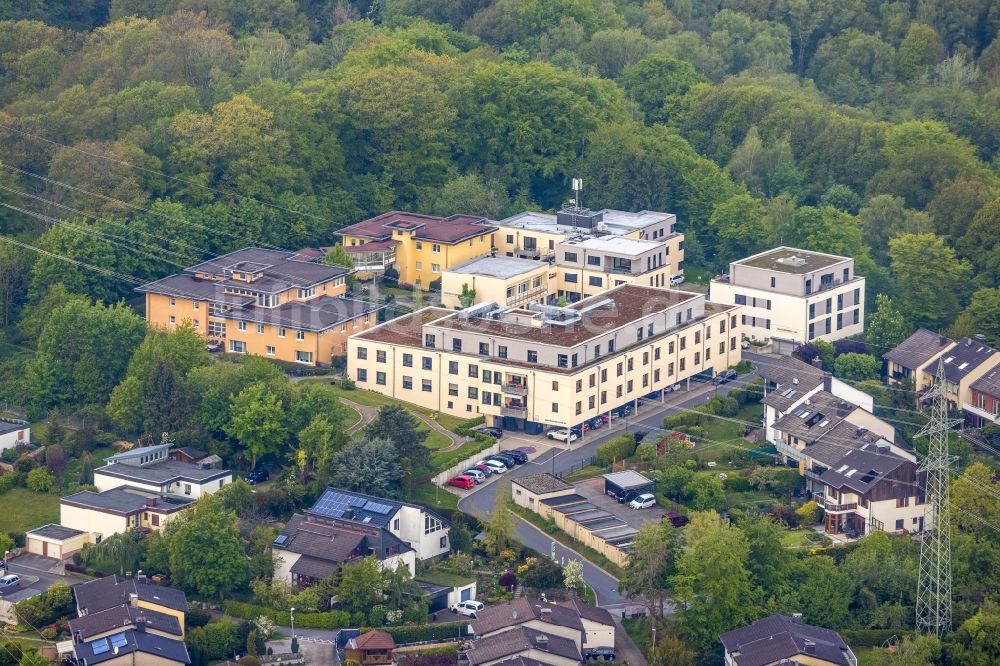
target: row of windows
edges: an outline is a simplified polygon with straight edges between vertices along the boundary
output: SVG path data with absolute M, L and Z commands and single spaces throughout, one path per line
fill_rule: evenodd
M 247 349 L 247 345 L 245 341 L 231 339 L 229 342 L 229 351 L 232 353 L 246 353 Z M 301 351 L 297 350 L 295 354 L 295 361 L 302 363 L 312 363 L 314 358 L 313 352 Z M 276 348 L 272 345 L 266 345 L 265 350 L 266 356 L 276 356 Z
M 772 303 L 771 299 L 758 298 L 754 297 L 748 297 L 742 294 L 735 294 L 735 304 L 739 305 L 764 308 L 770 311 Z
M 436 263 L 432 263 L 431 267 L 432 273 L 441 273 L 441 268 L 440 264 Z M 422 271 L 422 261 L 415 261 L 415 271 Z
M 432 243 L 431 248 L 433 253 L 441 253 L 441 245 L 436 243 Z M 423 243 L 419 241 L 415 241 L 415 250 L 423 250 Z
M 839 294 L 837 297 L 837 310 L 843 310 L 845 306 L 844 299 L 844 294 Z M 825 314 L 833 312 L 832 303 L 832 298 L 827 298 L 825 302 L 825 312 L 819 314 Z M 858 305 L 860 302 L 860 288 L 854 290 L 852 305 Z M 816 317 L 816 303 L 809 304 L 809 319 L 812 319 Z
M 829 317 L 819 322 L 813 322 L 808 325 L 808 339 L 811 340 L 815 338 L 817 334 L 817 326 L 821 330 L 820 335 L 832 333 L 833 327 L 833 318 Z M 858 325 L 860 322 L 860 308 L 856 308 L 850 313 L 851 321 L 849 325 Z M 838 313 L 836 317 L 836 330 L 840 330 L 845 326 L 844 313 Z

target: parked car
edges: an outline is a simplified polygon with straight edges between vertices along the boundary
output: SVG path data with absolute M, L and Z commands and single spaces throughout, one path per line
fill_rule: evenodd
M 206 350 L 211 353 L 220 352 L 223 350 L 223 344 L 217 341 L 211 341 L 206 343 Z
M 479 463 L 475 465 L 474 464 L 474 468 L 484 473 L 488 477 L 495 473 L 493 469 L 488 466 L 484 463 Z
M 0 588 L 5 588 L 12 587 L 18 585 L 20 579 L 18 575 L 14 574 L 11 574 L 0 577 Z
M 517 464 L 516 460 L 511 457 L 501 454 L 495 454 L 488 457 L 487 460 L 491 460 L 500 462 L 508 469 L 513 469 Z
M 476 481 L 470 476 L 464 474 L 454 477 L 447 483 L 452 486 L 464 489 L 471 489 L 476 485 Z
M 250 471 L 244 478 L 246 482 L 252 485 L 268 480 L 270 476 L 268 470 L 262 468 Z
M 486 478 L 486 474 L 480 470 L 475 468 L 470 468 L 470 469 L 463 471 L 461 475 L 466 475 L 471 477 L 475 480 L 477 484 L 485 482 Z
M 602 416 L 597 416 L 592 419 L 588 422 L 591 430 L 596 430 L 602 427 L 606 422 Z
M 450 608 L 451 612 L 471 617 L 476 620 L 477 613 L 482 611 L 485 607 L 482 602 L 471 600 L 467 600 L 453 604 Z
M 508 456 L 513 457 L 518 464 L 524 464 L 528 462 L 528 456 L 524 451 L 516 450 L 512 450 L 502 451 L 501 453 Z
M 614 661 L 616 656 L 615 651 L 613 647 L 598 647 L 586 651 L 584 655 L 585 660 L 597 660 Z
M 685 282 L 685 278 L 684 275 L 675 275 L 670 277 L 670 286 L 676 286 L 681 284 Z
M 547 434 L 547 438 L 553 440 L 564 441 L 570 444 L 578 438 L 577 434 L 567 429 L 557 429 L 555 430 L 550 430 Z
M 489 427 L 478 430 L 486 435 L 497 439 L 501 437 L 503 433 L 503 429 L 492 427 Z
M 670 511 L 663 513 L 662 520 L 669 520 L 672 526 L 677 527 L 681 527 L 685 525 L 690 521 L 688 517 L 675 511 Z
M 486 459 L 478 464 L 483 464 L 489 467 L 493 473 L 500 474 L 504 473 L 508 470 L 507 466 L 498 460 L 490 459 Z
M 745 350 L 750 348 L 750 344 L 749 340 L 743 339 L 741 343 L 741 348 Z
M 608 491 L 608 495 L 615 498 L 616 502 L 621 504 L 628 503 L 639 494 L 633 490 L 626 490 L 624 491 Z
M 633 509 L 643 509 L 651 507 L 657 503 L 654 495 L 650 493 L 644 493 L 637 496 L 629 502 L 629 507 Z
M 738 373 L 733 369 L 728 369 L 718 375 L 718 384 L 724 384 L 736 379 L 738 377 Z
M 680 391 L 682 388 L 682 384 L 678 383 L 675 384 L 664 389 L 664 392 L 671 392 Z

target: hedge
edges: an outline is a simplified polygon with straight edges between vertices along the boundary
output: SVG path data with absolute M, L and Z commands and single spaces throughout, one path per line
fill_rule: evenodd
M 880 647 L 888 640 L 894 636 L 898 636 L 906 631 L 905 630 L 875 629 L 856 629 L 854 630 L 845 630 L 841 631 L 842 637 L 846 643 L 852 647 Z
M 223 609 L 225 613 L 231 616 L 251 620 L 263 615 L 279 626 L 290 626 L 291 622 L 289 612 L 285 610 L 276 610 L 263 606 L 229 600 L 224 602 Z M 303 628 L 318 629 L 337 629 L 351 626 L 350 614 L 344 611 L 312 612 L 306 612 L 298 611 L 295 617 L 296 626 Z
M 441 641 L 463 637 L 468 637 L 468 627 L 471 622 L 465 621 L 460 622 L 418 625 L 376 627 L 375 629 L 391 634 L 398 645 L 431 641 Z M 359 632 L 363 633 L 372 630 L 372 628 L 362 628 Z
M 470 437 L 474 437 L 478 434 L 484 434 L 474 429 L 478 426 L 485 424 L 485 416 L 481 416 L 474 418 L 465 420 L 451 430 L 460 435 Z
M 608 465 L 615 461 L 619 461 L 632 456 L 635 451 L 636 446 L 635 437 L 630 434 L 625 434 L 619 436 L 604 444 L 598 447 L 596 451 L 596 462 L 600 465 Z

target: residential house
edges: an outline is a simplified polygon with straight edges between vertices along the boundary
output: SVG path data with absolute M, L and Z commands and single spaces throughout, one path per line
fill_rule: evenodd
M 652 211 L 631 212 L 607 209 L 598 212 L 568 204 L 555 214 L 524 212 L 497 222 L 498 228 L 494 238 L 497 256 L 543 260 L 549 267 L 548 279 L 550 300 L 561 298 L 574 302 L 624 284 L 664 287 L 670 286 L 672 278 L 679 279 L 683 276 L 684 236 L 676 231 L 676 215 Z
M 526 627 L 517 627 L 512 630 L 471 641 L 468 647 L 462 654 L 471 666 L 489 666 L 500 663 L 515 663 L 519 662 L 525 666 L 578 666 L 582 661 L 582 655 L 578 643 L 566 637 Z
M 192 266 L 180 273 L 140 286 L 137 291 L 146 295 L 146 319 L 151 326 L 169 330 L 189 321 L 198 333 L 233 353 L 247 353 L 308 365 L 326 364 L 345 353 L 344 344 L 348 335 L 372 327 L 376 322 L 379 305 L 345 298 L 347 268 L 296 259 L 291 252 L 258 248 L 246 248 Z
M 185 447 L 173 448 L 168 451 L 168 457 L 174 460 L 191 464 L 197 464 L 206 459 L 212 457 L 208 452 L 190 446 Z
M 488 606 L 479 612 L 471 624 L 472 632 L 478 640 L 522 629 L 541 632 L 571 640 L 578 651 L 582 649 L 585 637 L 585 630 L 578 611 L 573 607 L 562 606 L 524 597 L 520 597 L 509 602 Z
M 448 536 L 450 525 L 445 519 L 419 505 L 342 490 L 331 487 L 326 489 L 309 510 L 305 512 L 307 516 L 328 520 L 331 525 L 355 528 L 362 526 L 373 526 L 381 528 L 413 549 L 417 560 L 427 560 L 451 551 Z
M 30 444 L 30 426 L 28 422 L 20 419 L 0 418 L 0 451 L 15 447 L 20 444 Z
M 75 642 L 87 642 L 126 630 L 138 630 L 179 641 L 184 641 L 184 632 L 180 622 L 176 616 L 151 609 L 127 604 L 122 604 L 111 608 L 75 618 L 69 621 L 70 633 Z
M 963 404 L 967 424 L 979 428 L 992 424 L 1000 424 L 1000 368 L 995 367 L 970 384 L 971 396 L 971 401 Z
M 616 624 L 609 611 L 603 608 L 596 607 L 586 603 L 577 596 L 573 596 L 560 604 L 575 611 L 579 616 L 584 628 L 583 651 L 585 651 L 599 647 L 613 647 L 615 643 Z
M 288 522 L 272 544 L 272 552 L 276 563 L 274 579 L 285 581 L 295 589 L 303 589 L 338 573 L 342 566 L 374 555 L 383 568 L 394 569 L 401 564 L 409 569 L 411 576 L 415 574 L 416 553 L 410 546 L 393 535 L 383 526 L 368 524 L 337 525 L 330 519 L 323 516 L 295 514 Z
M 232 481 L 232 472 L 174 460 L 169 457 L 170 444 L 166 443 L 134 449 L 108 457 L 104 466 L 94 470 L 94 484 L 100 492 L 124 486 L 160 495 L 194 499 L 216 491 Z
M 801 664 L 811 666 L 857 666 L 857 658 L 838 633 L 829 629 L 803 623 L 799 614 L 791 616 L 773 615 L 755 621 L 751 624 L 725 633 L 720 637 L 725 649 L 725 666 L 769 666 L 781 664 Z
M 143 626 L 87 641 L 73 644 L 73 655 L 77 663 L 92 666 L 99 664 L 103 666 L 182 666 L 191 662 L 184 642 L 145 631 Z
M 489 254 L 492 248 L 492 238 L 496 228 L 484 218 L 466 215 L 453 215 L 446 218 L 399 211 L 391 211 L 338 230 L 345 250 L 352 258 L 359 273 L 363 275 L 376 275 L 393 266 L 399 271 L 399 283 L 414 285 L 426 291 L 433 282 L 440 280 L 444 271 L 474 258 Z
M 925 395 L 927 390 L 937 383 L 936 377 L 940 365 L 944 369 L 945 392 L 950 408 L 956 410 L 965 408 L 972 418 L 979 416 L 967 408 L 978 406 L 978 397 L 973 397 L 972 385 L 1000 365 L 1000 354 L 981 339 L 964 338 L 940 354 L 922 368 L 915 389 Z M 991 383 L 987 381 L 979 386 L 987 386 Z
M 955 344 L 951 339 L 926 329 L 920 328 L 893 349 L 884 353 L 882 357 L 886 362 L 886 378 L 889 383 L 893 384 L 912 379 L 915 384 L 916 378 L 929 363 Z
M 120 486 L 100 492 L 82 491 L 60 499 L 60 525 L 73 533 L 82 532 L 88 534 L 87 543 L 98 543 L 105 538 L 133 529 L 162 531 L 167 522 L 194 503 L 194 498 L 165 495 L 128 486 Z M 59 551 L 66 551 L 69 545 L 59 545 Z M 43 544 L 42 548 L 52 548 Z
M 125 577 L 113 575 L 79 584 L 74 587 L 78 616 L 83 617 L 99 613 L 125 605 L 131 606 L 139 610 L 146 610 L 174 617 L 179 624 L 182 636 L 185 630 L 185 614 L 188 609 L 186 597 L 182 591 L 148 582 L 144 576 L 140 574 L 135 577 Z
M 349 639 L 345 648 L 345 659 L 355 662 L 361 666 L 376 665 L 387 665 L 393 663 L 392 654 L 396 646 L 393 637 L 384 631 L 371 630 L 356 637 Z
M 475 291 L 472 303 L 494 302 L 509 307 L 542 304 L 554 301 L 555 269 L 546 262 L 502 256 L 482 256 L 445 270 L 442 275 L 441 306 L 447 308 L 460 309 L 463 287 Z
M 860 334 L 864 329 L 864 307 L 865 279 L 855 274 L 854 259 L 783 246 L 730 263 L 729 274 L 717 277 L 711 282 L 709 299 L 716 302 L 743 306 L 743 332 L 752 340 L 771 341 L 775 352 L 789 354 L 798 346 L 816 339 L 832 341 Z
M 575 492 L 574 486 L 548 473 L 518 477 L 512 480 L 511 484 L 512 498 L 515 504 L 536 512 L 542 500 L 569 495 Z
M 794 451 L 786 450 L 784 444 L 775 432 L 774 424 L 788 414 L 799 409 L 804 403 L 821 391 L 825 392 L 869 412 L 873 412 L 874 402 L 872 396 L 851 386 L 819 368 L 790 355 L 776 360 L 769 360 L 758 365 L 760 374 L 765 380 L 763 403 L 765 407 L 764 427 L 766 440 L 775 443 L 785 462 L 790 458 L 799 459 Z
M 635 285 L 624 285 L 565 307 L 530 305 L 525 308 L 507 308 L 487 302 L 458 312 L 428 307 L 349 338 L 348 373 L 359 387 L 439 412 L 467 418 L 483 415 L 488 425 L 537 433 L 548 427 L 565 428 L 628 406 L 634 407 L 640 398 L 660 395 L 663 389 L 703 372 L 715 374 L 741 361 L 739 308 L 709 303 L 703 295 Z

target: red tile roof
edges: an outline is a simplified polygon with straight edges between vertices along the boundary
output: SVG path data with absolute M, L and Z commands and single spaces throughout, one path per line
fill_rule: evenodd
M 445 218 L 401 211 L 391 211 L 341 229 L 337 233 L 342 236 L 351 236 L 367 238 L 374 240 L 387 240 L 391 238 L 393 229 L 415 230 L 414 238 L 424 240 L 451 244 L 495 231 L 496 227 L 491 225 L 483 218 L 466 215 L 455 215 Z
M 352 639 L 355 647 L 362 650 L 377 650 L 394 649 L 396 646 L 393 637 L 388 633 L 376 630 L 373 630 Z

